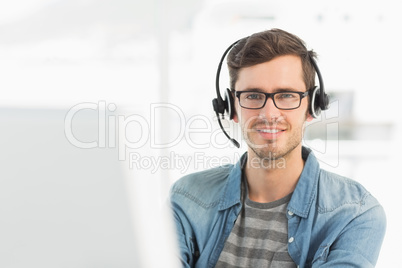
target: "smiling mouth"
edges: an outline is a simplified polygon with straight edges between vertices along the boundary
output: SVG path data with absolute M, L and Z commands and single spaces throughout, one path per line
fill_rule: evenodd
M 284 130 L 274 129 L 260 129 L 256 131 L 266 133 L 273 133 L 271 134 L 277 133 L 281 131 L 282 131 Z
M 285 131 L 284 130 L 278 129 L 257 129 L 256 131 L 261 133 L 274 134 L 281 132 Z

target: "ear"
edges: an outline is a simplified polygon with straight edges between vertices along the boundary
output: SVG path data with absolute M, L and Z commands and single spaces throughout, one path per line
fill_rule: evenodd
M 233 116 L 233 118 L 232 118 L 235 123 L 238 123 L 239 121 L 237 113 L 237 112 L 235 109 Z
M 314 118 L 308 111 L 306 121 L 309 122 L 311 122 Z

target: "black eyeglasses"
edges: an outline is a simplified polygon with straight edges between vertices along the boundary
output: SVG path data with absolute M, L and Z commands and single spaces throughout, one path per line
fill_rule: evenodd
M 247 109 L 260 109 L 264 107 L 268 98 L 272 98 L 274 104 L 278 109 L 285 110 L 290 110 L 299 108 L 301 104 L 301 100 L 309 94 L 308 91 L 304 92 L 286 91 L 279 92 L 273 93 L 266 93 L 254 91 L 236 91 L 235 94 L 239 101 L 240 106 Z

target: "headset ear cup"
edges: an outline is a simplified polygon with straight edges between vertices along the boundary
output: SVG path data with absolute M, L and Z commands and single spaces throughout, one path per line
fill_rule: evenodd
M 324 95 L 322 103 L 320 103 L 320 106 L 321 110 L 327 110 L 329 107 L 329 98 L 328 94 L 324 93 Z
M 234 116 L 235 113 L 234 100 L 232 92 L 228 89 L 226 89 L 225 94 L 225 102 L 227 105 L 226 109 L 230 120 L 232 120 Z
M 320 115 L 320 111 L 321 111 L 319 102 L 320 98 L 320 88 L 316 86 L 314 89 L 312 94 L 311 95 L 310 112 L 311 115 L 315 118 L 316 118 Z

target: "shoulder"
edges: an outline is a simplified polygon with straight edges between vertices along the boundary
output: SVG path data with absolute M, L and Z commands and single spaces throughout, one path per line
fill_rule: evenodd
M 339 208 L 347 206 L 351 209 L 354 209 L 357 214 L 362 213 L 363 210 L 367 210 L 376 206 L 381 206 L 378 202 L 363 185 L 356 181 L 346 177 L 321 169 L 320 172 L 320 178 L 318 183 L 317 196 L 318 202 L 317 204 L 319 212 L 323 213 L 333 211 Z
M 171 199 L 183 199 L 191 200 L 197 203 L 202 206 L 209 206 L 214 203 L 218 202 L 224 187 L 228 179 L 230 173 L 233 168 L 233 165 L 226 165 L 222 166 L 203 171 L 190 174 L 183 177 L 176 181 L 171 188 Z

